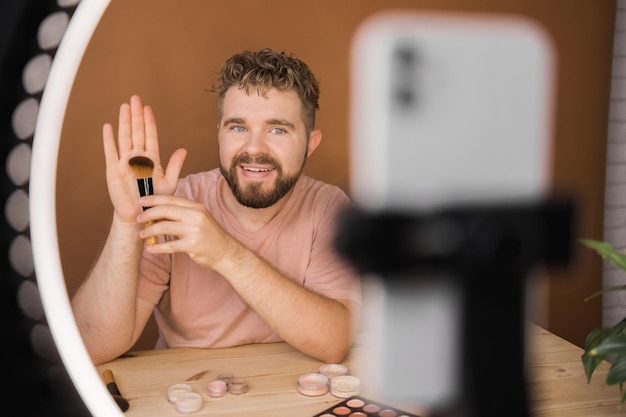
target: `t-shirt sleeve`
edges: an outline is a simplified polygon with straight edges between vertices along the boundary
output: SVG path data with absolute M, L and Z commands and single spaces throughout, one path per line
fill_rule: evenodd
M 340 215 L 351 206 L 350 200 L 339 188 L 332 187 L 326 198 L 321 199 L 321 204 L 316 204 L 313 214 L 315 225 L 310 261 L 305 273 L 304 285 L 313 291 L 334 299 L 346 299 L 361 303 L 361 290 L 360 275 L 355 267 L 337 252 L 335 243 L 339 226 Z

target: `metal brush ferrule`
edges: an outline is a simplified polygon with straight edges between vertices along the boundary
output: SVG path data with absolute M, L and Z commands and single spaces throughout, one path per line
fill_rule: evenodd
M 151 176 L 146 178 L 138 178 L 137 180 L 140 196 L 152 195 L 153 193 L 153 185 Z M 149 207 L 143 207 L 144 211 L 145 210 Z

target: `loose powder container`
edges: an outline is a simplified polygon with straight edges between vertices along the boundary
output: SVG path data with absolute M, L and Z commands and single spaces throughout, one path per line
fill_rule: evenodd
M 228 387 L 227 383 L 224 380 L 218 379 L 210 381 L 207 385 L 207 391 L 209 396 L 214 397 L 221 397 L 225 395 L 227 391 Z
M 360 379 L 354 376 L 346 375 L 341 375 L 333 378 L 330 382 L 330 391 L 333 396 L 340 398 L 347 398 L 360 395 L 362 392 L 362 384 Z
M 348 369 L 346 366 L 339 364 L 325 364 L 320 367 L 318 371 L 321 374 L 327 376 L 329 380 L 337 376 L 344 375 L 348 375 Z
M 242 378 L 234 377 L 233 377 L 228 384 L 228 392 L 235 395 L 245 394 L 248 390 L 248 384 L 246 380 Z
M 180 395 L 192 392 L 192 388 L 189 384 L 182 383 L 178 384 L 175 384 L 168 387 L 167 396 L 169 402 L 175 404 L 177 401 L 177 399 Z
M 202 408 L 202 398 L 200 394 L 195 392 L 190 392 L 179 395 L 175 403 L 176 411 L 182 414 L 188 414 L 195 413 L 199 412 Z
M 327 393 L 329 389 L 328 384 L 328 377 L 322 374 L 318 373 L 309 373 L 301 375 L 298 379 L 297 384 L 298 392 L 303 395 L 308 396 L 319 396 L 323 395 Z
M 229 382 L 234 378 L 233 374 L 229 373 L 221 373 L 217 375 L 216 379 L 221 380 L 223 380 L 228 386 Z

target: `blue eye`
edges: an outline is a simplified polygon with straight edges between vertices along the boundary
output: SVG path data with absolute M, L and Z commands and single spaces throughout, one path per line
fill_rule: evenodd
M 232 127 L 231 130 L 233 130 L 237 132 L 244 132 L 246 131 L 245 127 L 236 125 Z
M 286 133 L 286 130 L 278 127 L 275 127 L 271 129 L 270 132 L 277 134 L 282 134 Z

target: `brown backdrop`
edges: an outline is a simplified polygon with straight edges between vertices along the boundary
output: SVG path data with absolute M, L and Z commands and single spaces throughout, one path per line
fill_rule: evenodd
M 265 47 L 293 52 L 308 63 L 320 78 L 322 92 L 318 125 L 323 130 L 323 142 L 309 162 L 306 171 L 311 175 L 349 190 L 348 141 L 349 48 L 352 35 L 364 18 L 379 10 L 393 8 L 514 13 L 534 18 L 547 29 L 557 47 L 558 73 L 554 170 L 554 186 L 575 194 L 579 202 L 575 237 L 602 238 L 602 229 L 606 141 L 615 2 L 580 0 L 528 0 L 515 2 L 494 0 L 320 0 L 307 2 L 284 0 L 187 0 L 180 2 L 157 0 L 113 0 L 96 30 L 78 73 L 67 111 L 60 148 L 57 190 L 57 216 L 62 262 L 69 294 L 73 293 L 88 272 L 106 236 L 111 218 L 111 207 L 106 190 L 101 142 L 101 126 L 106 120 L 116 124 L 119 105 L 133 94 L 140 94 L 155 110 L 160 134 L 163 164 L 175 148 L 182 146 L 190 150 L 183 174 L 217 167 L 215 98 L 204 90 L 209 87 L 220 64 L 234 52 Z M 554 271 L 549 282 L 549 304 L 545 307 L 530 299 L 531 308 L 548 309 L 540 324 L 581 346 L 587 331 L 602 324 L 600 301 L 584 303 L 582 298 L 601 287 L 602 261 L 595 255 L 575 245 L 575 260 L 567 271 Z M 153 322 L 137 347 L 150 348 L 155 338 Z

